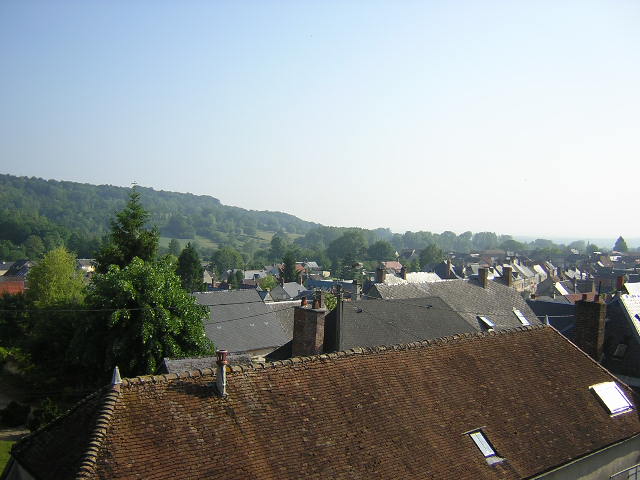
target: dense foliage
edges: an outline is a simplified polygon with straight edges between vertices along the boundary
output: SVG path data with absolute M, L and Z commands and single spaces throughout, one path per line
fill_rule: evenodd
M 195 248 L 189 242 L 180 254 L 178 258 L 176 272 L 180 278 L 183 288 L 190 292 L 201 291 L 203 284 L 203 274 L 204 270 L 202 266 L 201 260 Z
M 22 258 L 34 258 L 53 248 L 64 245 L 82 258 L 92 258 L 100 245 L 101 238 L 109 232 L 111 219 L 114 213 L 122 208 L 128 200 L 130 189 L 106 185 L 98 186 L 65 181 L 46 180 L 0 174 L 0 259 L 11 260 Z M 281 212 L 253 211 L 221 204 L 219 200 L 210 196 L 158 191 L 150 188 L 136 187 L 143 198 L 141 204 L 149 213 L 149 223 L 159 226 L 161 235 L 176 238 L 192 239 L 197 235 L 217 244 L 241 244 L 252 240 L 259 243 L 266 241 L 257 236 L 258 231 L 303 234 L 318 225 Z
M 88 290 L 87 303 L 92 309 L 101 310 L 85 323 L 84 343 L 89 348 L 82 349 L 80 363 L 93 366 L 98 371 L 107 373 L 117 364 L 124 375 L 133 376 L 155 373 L 165 357 L 177 358 L 213 354 L 213 346 L 205 335 L 202 321 L 208 314 L 207 308 L 197 305 L 193 297 L 182 288 L 179 278 L 166 262 L 145 262 L 136 257 L 130 264 L 122 269 L 113 264 L 106 273 L 94 275 Z

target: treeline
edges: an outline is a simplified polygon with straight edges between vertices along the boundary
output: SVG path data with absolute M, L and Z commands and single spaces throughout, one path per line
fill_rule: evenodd
M 37 257 L 57 246 L 65 246 L 81 257 L 92 257 L 100 247 L 103 236 L 108 232 L 111 217 L 126 204 L 131 189 L 106 185 L 97 186 L 88 184 L 5 175 L 0 175 L 0 260 L 12 260 Z M 209 196 L 159 191 L 149 188 L 138 187 L 144 206 L 150 213 L 150 224 L 156 225 L 163 236 L 184 239 L 192 239 L 197 235 L 217 244 L 229 244 L 243 250 L 244 243 L 253 241 L 258 246 L 266 243 L 264 239 L 257 236 L 260 231 L 288 234 L 303 234 L 318 225 L 281 212 L 253 211 L 221 204 L 219 200 Z
M 350 261 L 391 259 L 404 250 L 421 251 L 428 247 L 436 247 L 444 252 L 468 253 L 474 251 L 497 249 L 534 254 L 540 258 L 566 253 L 570 247 L 582 253 L 609 248 L 578 241 L 568 245 L 558 245 L 549 240 L 540 239 L 527 243 L 520 242 L 507 235 L 500 235 L 493 232 L 433 233 L 428 231 L 393 233 L 388 228 L 368 229 L 323 226 L 280 212 L 254 211 L 222 205 L 218 199 L 206 196 L 159 191 L 148 188 L 137 187 L 143 207 L 150 213 L 149 224 L 157 226 L 162 236 L 182 240 L 174 243 L 174 249 L 161 248 L 161 253 L 177 253 L 189 240 L 202 257 L 213 262 L 220 271 L 226 268 L 257 268 L 281 260 L 286 250 L 291 250 L 299 260 L 314 260 L 327 269 L 335 269 Z M 64 246 L 81 258 L 93 258 L 104 242 L 103 237 L 109 231 L 112 215 L 124 206 L 130 192 L 128 188 L 0 175 L 0 260 L 14 260 L 22 258 L 37 258 L 56 247 Z

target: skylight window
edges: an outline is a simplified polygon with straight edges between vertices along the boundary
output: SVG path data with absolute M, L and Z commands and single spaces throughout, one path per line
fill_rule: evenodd
M 496 455 L 496 453 L 488 442 L 488 441 L 485 437 L 482 432 L 477 431 L 470 434 L 470 436 L 476 445 L 478 447 L 485 457 L 488 457 Z
M 503 460 L 496 452 L 482 431 L 479 430 L 469 433 L 469 435 L 485 458 L 488 464 L 491 465 L 501 462 Z
M 518 318 L 522 325 L 527 326 L 531 325 L 530 324 L 530 323 L 525 317 L 520 310 L 514 308 L 513 311 L 517 318 Z
M 607 409 L 611 415 L 615 415 L 621 413 L 631 410 L 633 406 L 619 386 L 614 382 L 604 382 L 589 387 L 598 397 Z
M 613 357 L 616 359 L 623 359 L 626 353 L 628 346 L 628 345 L 624 343 L 621 343 L 616 346 L 615 352 L 614 350 Z
M 484 316 L 479 316 L 477 317 L 480 322 L 481 322 L 482 326 L 489 330 L 495 329 L 495 325 L 488 317 Z

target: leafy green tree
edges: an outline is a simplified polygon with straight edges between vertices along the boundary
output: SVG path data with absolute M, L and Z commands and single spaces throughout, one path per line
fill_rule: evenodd
M 434 244 L 430 244 L 420 252 L 419 259 L 420 257 L 420 264 L 423 269 L 431 268 L 434 265 L 444 260 L 445 256 L 443 250 Z
M 168 253 L 173 255 L 177 257 L 179 256 L 181 252 L 180 248 L 180 244 L 177 239 L 173 238 L 169 241 L 168 248 Z
M 111 230 L 107 244 L 102 247 L 96 256 L 97 265 L 96 271 L 100 273 L 106 273 L 111 265 L 116 265 L 122 268 L 126 266 L 136 257 L 146 261 L 155 259 L 158 247 L 159 233 L 155 227 L 150 230 L 144 228 L 150 214 L 142 206 L 140 202 L 140 195 L 134 187 L 129 196 L 129 200 L 125 208 L 116 215 L 116 219 L 111 221 Z
M 58 247 L 48 253 L 30 269 L 27 278 L 28 289 L 27 296 L 34 306 L 41 308 L 62 305 L 82 304 L 84 298 L 85 284 L 83 273 L 77 267 L 76 257 L 63 247 Z
M 295 267 L 295 258 L 294 254 L 292 250 L 287 250 L 282 260 L 283 265 L 284 264 L 282 273 L 284 282 L 293 282 L 297 280 L 297 273 Z
M 275 287 L 278 283 L 278 282 L 275 276 L 271 275 L 268 275 L 258 280 L 258 283 L 261 288 L 265 290 L 270 290 Z
M 588 243 L 585 250 L 588 255 L 592 254 L 597 251 L 601 251 L 600 247 L 594 244 Z
M 379 240 L 369 246 L 367 250 L 367 253 L 370 260 L 382 261 L 386 261 L 395 258 L 395 251 L 392 245 L 387 241 L 383 240 Z
M 584 241 L 583 240 L 579 240 L 570 243 L 567 248 L 572 249 L 578 250 L 578 252 L 583 253 L 586 249 L 586 245 Z
M 244 264 L 244 260 L 240 252 L 233 248 L 229 247 L 222 247 L 214 252 L 212 259 L 214 265 L 217 273 L 221 276 L 227 271 L 231 269 L 242 268 Z
M 0 295 L 0 347 L 20 347 L 24 346 L 25 339 L 29 329 L 29 316 L 27 311 L 30 305 L 23 293 L 17 294 L 6 294 Z
M 26 249 L 28 256 L 32 258 L 39 257 L 45 252 L 45 247 L 44 243 L 41 238 L 37 235 L 30 235 L 24 243 L 24 248 Z
M 364 253 L 366 246 L 362 232 L 356 230 L 354 231 L 347 231 L 341 236 L 330 243 L 327 249 L 328 256 L 335 262 L 348 256 L 353 259 L 357 259 Z
M 626 243 L 626 242 L 622 236 L 619 236 L 614 245 L 613 250 L 619 252 L 626 252 L 628 251 L 628 247 Z
M 208 355 L 215 351 L 205 334 L 203 321 L 208 315 L 207 308 L 197 304 L 194 297 L 183 289 L 179 278 L 170 266 L 163 262 L 151 263 L 135 257 L 130 264 L 123 268 L 113 264 L 105 274 L 95 273 L 88 289 L 87 305 L 101 312 L 81 324 L 76 336 L 74 352 L 80 352 L 75 361 L 87 368 L 92 365 L 104 377 L 118 364 L 124 375 L 133 376 L 156 373 L 164 357 L 175 358 Z
M 198 291 L 202 290 L 204 269 L 203 269 L 200 258 L 195 248 L 188 241 L 187 245 L 180 254 L 177 264 L 176 272 L 180 278 L 183 288 L 190 292 Z
M 520 242 L 513 239 L 507 239 L 500 244 L 500 248 L 506 251 L 521 252 L 527 250 L 526 244 Z
M 279 235 L 274 235 L 271 240 L 270 245 L 270 257 L 273 261 L 281 258 L 284 256 L 287 245 L 287 242 Z
M 239 289 L 243 283 L 244 277 L 243 271 L 239 270 L 237 270 L 232 274 L 231 279 L 231 283 L 233 288 L 235 289 Z

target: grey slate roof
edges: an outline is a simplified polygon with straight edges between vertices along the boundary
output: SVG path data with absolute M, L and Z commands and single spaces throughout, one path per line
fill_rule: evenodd
M 299 297 L 303 292 L 307 291 L 306 287 L 296 282 L 286 282 L 282 286 L 278 285 L 271 290 L 270 294 L 273 300 L 276 301 L 291 300 Z
M 205 331 L 208 338 L 212 340 L 217 348 L 223 348 L 231 352 L 243 352 L 261 349 L 274 348 L 286 343 L 290 338 L 286 335 L 285 330 L 276 316 L 266 305 L 262 300 L 257 290 L 253 289 L 241 290 L 200 292 L 193 294 L 199 304 L 209 306 L 210 316 L 205 322 Z
M 555 298 L 547 297 L 539 297 L 534 300 L 532 299 L 526 301 L 537 316 L 549 316 L 549 323 L 567 338 L 574 341 L 575 337 L 575 304 L 568 301 L 563 295 Z
M 450 280 L 430 283 L 399 285 L 393 285 L 375 284 L 367 295 L 387 299 L 406 299 L 436 296 L 440 298 L 477 330 L 482 330 L 482 326 L 478 319 L 478 315 L 486 316 L 494 323 L 497 330 L 521 326 L 522 324 L 513 311 L 514 308 L 519 310 L 532 326 L 540 323 L 535 314 L 516 290 L 495 282 L 488 282 L 488 287 L 483 289 L 476 280 Z
M 300 300 L 295 300 L 293 301 L 286 301 L 270 303 L 266 303 L 267 308 L 275 315 L 283 329 L 289 338 L 292 338 L 293 333 L 294 313 L 294 307 L 300 305 Z
M 419 299 L 407 300 L 363 300 L 343 303 L 343 317 L 341 323 L 341 340 L 336 349 L 340 351 L 360 346 L 369 347 L 388 344 L 407 343 L 464 333 L 472 333 L 476 331 L 458 314 L 454 312 L 447 304 L 437 297 L 424 297 Z M 335 310 L 329 315 L 330 319 L 335 316 Z

